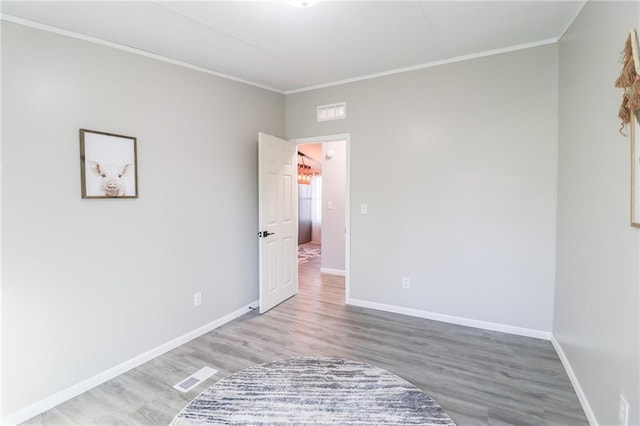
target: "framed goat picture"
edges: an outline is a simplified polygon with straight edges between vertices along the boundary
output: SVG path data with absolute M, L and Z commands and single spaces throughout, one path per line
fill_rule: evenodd
M 136 138 L 108 133 L 84 129 L 80 129 L 80 149 L 82 198 L 138 198 L 137 171 L 136 144 Z
M 631 226 L 640 228 L 640 121 L 637 114 L 633 113 L 631 116 L 630 126 L 631 156 Z

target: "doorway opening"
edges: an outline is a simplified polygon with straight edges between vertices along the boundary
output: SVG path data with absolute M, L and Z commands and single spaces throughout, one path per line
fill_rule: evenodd
M 323 274 L 345 278 L 345 303 L 349 302 L 349 226 L 348 222 L 349 200 L 348 194 L 349 148 L 349 134 L 293 140 L 298 149 L 298 245 L 299 281 Z

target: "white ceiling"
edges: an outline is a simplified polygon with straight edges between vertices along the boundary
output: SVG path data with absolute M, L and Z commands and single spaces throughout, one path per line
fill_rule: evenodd
M 148 52 L 284 93 L 404 69 L 416 68 L 433 64 L 557 41 L 578 13 L 585 0 L 575 1 L 390 1 L 323 1 L 310 8 L 293 7 L 285 1 L 146 2 L 56 2 L 1 1 L 0 8 L 4 19 L 20 22 L 26 20 Z

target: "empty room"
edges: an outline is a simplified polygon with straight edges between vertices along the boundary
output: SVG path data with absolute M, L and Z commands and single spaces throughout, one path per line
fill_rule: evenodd
M 640 1 L 359 1 L 190 1 L 0 2 L 1 154 L 0 423 L 10 425 L 396 424 L 447 425 L 571 425 L 640 426 L 640 51 L 636 29 L 640 26 Z

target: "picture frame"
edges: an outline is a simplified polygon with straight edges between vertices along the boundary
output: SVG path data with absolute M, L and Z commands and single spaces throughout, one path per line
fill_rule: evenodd
M 640 111 L 634 111 L 631 115 L 630 128 L 631 162 L 631 226 L 633 227 L 640 228 L 640 118 L 639 120 Z
M 82 199 L 134 198 L 138 198 L 137 157 L 137 139 L 133 137 L 86 129 L 80 129 L 81 190 Z

